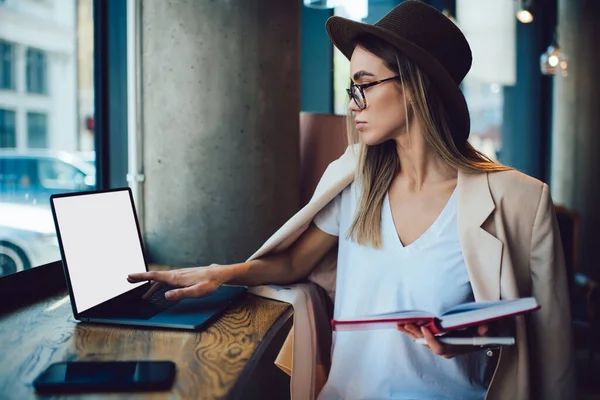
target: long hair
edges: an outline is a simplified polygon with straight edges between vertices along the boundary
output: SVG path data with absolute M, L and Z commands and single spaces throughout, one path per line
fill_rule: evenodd
M 358 36 L 357 44 L 384 61 L 388 69 L 399 72 L 401 86 L 409 89 L 412 94 L 412 116 L 418 119 L 423 129 L 424 139 L 427 145 L 439 158 L 458 170 L 475 173 L 508 170 L 510 168 L 494 162 L 473 147 L 466 141 L 462 143 L 455 143 L 451 131 L 448 114 L 435 88 L 416 64 L 402 55 L 400 51 L 386 42 L 372 35 Z M 353 124 L 352 117 L 349 113 L 347 120 L 347 129 L 348 143 L 352 145 L 358 143 L 358 152 L 357 179 L 360 183 L 360 195 L 354 220 L 346 236 L 362 245 L 370 245 L 375 248 L 381 248 L 381 212 L 384 199 L 395 176 L 400 172 L 401 166 L 394 139 L 372 146 L 368 146 L 362 142 Z M 409 119 L 408 108 L 405 95 L 406 126 L 408 133 Z

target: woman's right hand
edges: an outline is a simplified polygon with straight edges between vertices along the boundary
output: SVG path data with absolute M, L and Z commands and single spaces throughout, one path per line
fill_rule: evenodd
M 170 290 L 165 293 L 165 299 L 174 301 L 186 298 L 194 298 L 207 296 L 215 292 L 226 281 L 223 276 L 221 267 L 215 264 L 205 267 L 184 268 L 167 271 L 154 271 L 130 274 L 127 279 L 129 283 L 136 283 L 144 281 L 151 281 L 155 283 L 152 286 L 142 297 L 146 299 L 152 296 L 157 290 L 166 285 L 174 286 L 179 288 Z

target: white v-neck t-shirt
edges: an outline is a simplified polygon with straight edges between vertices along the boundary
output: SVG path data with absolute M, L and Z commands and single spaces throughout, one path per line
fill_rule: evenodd
M 351 318 L 363 315 L 404 310 L 423 310 L 439 315 L 453 306 L 474 300 L 460 245 L 457 226 L 457 195 L 455 190 L 438 218 L 417 240 L 407 246 L 402 245 L 395 227 L 388 196 L 384 200 L 381 217 L 382 248 L 378 249 L 357 244 L 346 237 L 354 216 L 359 195 L 357 186 L 354 182 L 317 214 L 313 222 L 323 231 L 339 237 L 339 244 L 334 318 Z M 319 400 L 343 399 L 454 399 L 467 400 L 484 398 L 487 388 L 484 376 L 487 358 L 485 351 L 477 351 L 448 359 L 436 355 L 423 345 L 417 344 L 407 335 L 397 330 L 334 331 L 332 351 L 332 367 L 327 381 L 319 396 Z

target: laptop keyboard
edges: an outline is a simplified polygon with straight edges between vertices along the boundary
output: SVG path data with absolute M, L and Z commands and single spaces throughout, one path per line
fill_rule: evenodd
M 161 311 L 177 303 L 177 301 L 170 301 L 165 298 L 165 293 L 169 290 L 173 289 L 173 287 L 163 287 L 153 294 L 147 301 L 154 306 L 157 310 Z
M 129 300 L 119 314 L 121 318 L 148 319 L 170 307 L 178 303 L 177 301 L 170 301 L 165 298 L 164 295 L 168 290 L 173 289 L 173 287 L 163 287 L 156 292 L 147 300 L 140 297 Z

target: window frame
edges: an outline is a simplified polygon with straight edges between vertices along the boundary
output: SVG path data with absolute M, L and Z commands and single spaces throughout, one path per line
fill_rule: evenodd
M 0 47 L 7 48 L 7 46 L 10 50 L 9 70 L 10 72 L 10 84 L 8 87 L 4 87 L 2 83 L 4 79 L 4 61 L 5 63 L 4 57 L 6 57 L 4 50 L 0 53 L 0 90 L 13 92 L 16 91 L 16 65 L 15 58 L 16 48 L 15 44 L 9 41 L 4 40 L 0 40 Z
M 127 102 L 127 2 L 120 0 L 93 0 L 94 28 L 94 58 L 93 63 L 95 100 L 94 98 L 95 116 L 94 136 L 96 156 L 96 189 L 104 189 L 127 186 L 126 178 L 128 165 L 127 130 L 128 125 Z M 19 305 L 31 302 L 55 292 L 66 288 L 61 258 L 56 261 L 0 277 L 0 297 L 8 300 L 4 305 L 0 305 L 0 314 Z
M 48 148 L 48 122 L 49 118 L 47 112 L 42 112 L 27 110 L 25 118 L 26 122 L 27 142 L 27 147 L 31 149 L 44 149 Z M 44 123 L 43 125 L 44 131 L 44 147 L 32 147 L 31 142 L 32 125 L 31 122 L 32 122 L 30 118 L 36 119 L 39 117 L 43 117 L 39 120 L 43 119 Z M 37 123 L 36 124 L 35 128 L 39 128 L 38 121 L 33 121 Z
M 0 145 L 0 149 L 12 149 L 16 148 L 17 136 L 16 124 L 17 114 L 16 110 L 8 108 L 0 108 L 0 111 L 10 113 L 14 114 L 13 115 L 13 127 L 14 133 L 13 131 L 14 139 L 14 146 L 12 147 L 5 147 Z
M 48 84 L 48 53 L 44 50 L 32 47 L 27 47 L 25 53 L 25 70 L 26 80 L 25 91 L 27 94 L 48 95 L 49 91 Z M 37 57 L 31 61 L 33 55 Z M 35 61 L 35 65 L 31 66 L 32 62 Z M 36 84 L 34 88 L 32 88 L 34 82 Z M 33 79 L 35 76 L 35 82 Z

